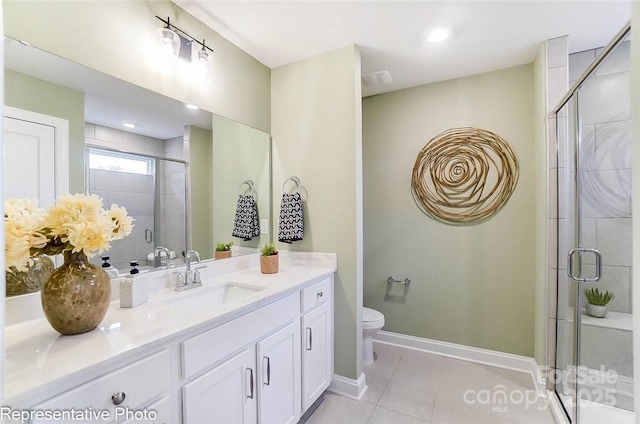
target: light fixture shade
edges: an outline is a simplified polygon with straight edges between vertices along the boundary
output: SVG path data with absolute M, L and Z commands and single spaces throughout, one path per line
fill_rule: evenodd
M 203 82 L 207 82 L 211 73 L 213 65 L 213 56 L 211 52 L 204 48 L 197 50 L 193 62 L 194 62 L 196 77 L 199 81 Z
M 160 54 L 163 59 L 166 59 L 178 56 L 180 49 L 181 42 L 180 38 L 177 33 L 173 31 L 167 27 L 156 29 L 154 33 Z

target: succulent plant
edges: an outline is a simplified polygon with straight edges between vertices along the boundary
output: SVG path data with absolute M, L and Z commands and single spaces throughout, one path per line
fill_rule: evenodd
M 261 254 L 264 256 L 268 256 L 277 255 L 278 253 L 274 244 L 270 243 L 266 244 L 260 248 Z
M 591 288 L 584 291 L 587 301 L 593 305 L 605 306 L 612 300 L 616 297 L 612 292 L 607 291 L 603 292 L 599 292 L 598 288 Z
M 233 245 L 233 241 L 231 241 L 227 243 L 221 242 L 217 242 L 215 248 L 216 251 L 228 251 L 230 250 L 232 245 Z

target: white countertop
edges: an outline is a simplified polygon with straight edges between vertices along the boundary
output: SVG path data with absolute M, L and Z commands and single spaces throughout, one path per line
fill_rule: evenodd
M 149 292 L 149 302 L 134 308 L 120 308 L 117 300 L 112 302 L 104 319 L 98 328 L 88 333 L 72 336 L 61 336 L 44 319 L 37 319 L 5 327 L 5 343 L 6 349 L 4 382 L 5 386 L 5 404 L 12 406 L 14 402 L 25 403 L 30 391 L 46 385 L 50 385 L 73 374 L 130 352 L 195 329 L 220 323 L 251 311 L 297 290 L 306 284 L 332 274 L 337 268 L 336 254 L 281 252 L 279 273 L 270 275 L 261 274 L 257 266 L 231 272 L 235 258 L 224 260 L 226 264 L 201 270 L 203 278 L 203 286 L 177 294 L 170 286 Z M 192 295 L 201 296 L 216 285 L 221 285 L 230 282 L 265 288 L 240 299 L 208 308 L 193 308 L 185 307 Z M 258 261 L 252 258 L 243 262 L 245 266 L 254 264 Z M 152 272 L 148 278 L 158 279 Z

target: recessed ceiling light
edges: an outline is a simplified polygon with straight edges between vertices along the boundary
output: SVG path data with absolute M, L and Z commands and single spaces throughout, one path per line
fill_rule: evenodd
M 123 125 L 128 128 L 135 128 L 136 126 L 136 124 L 132 123 L 124 123 Z
M 186 107 L 189 109 L 194 110 L 198 110 L 199 108 L 198 106 L 191 104 L 186 104 Z
M 449 36 L 449 31 L 446 29 L 442 28 L 433 31 L 429 33 L 427 37 L 427 41 L 431 43 L 436 43 L 440 42 L 444 40 Z

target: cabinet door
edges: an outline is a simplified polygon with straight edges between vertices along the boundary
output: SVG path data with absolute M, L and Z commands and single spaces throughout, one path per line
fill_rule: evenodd
M 310 407 L 331 382 L 332 372 L 331 322 L 330 317 L 331 310 L 329 302 L 304 315 L 302 319 L 302 333 L 303 337 L 302 358 L 303 371 L 302 380 L 303 387 L 302 392 L 302 408 L 304 412 Z
M 254 349 L 250 348 L 243 351 L 229 360 L 198 378 L 183 387 L 183 424 L 247 424 L 256 422 L 256 401 L 257 395 L 256 378 L 254 365 L 255 361 Z
M 295 321 L 258 343 L 258 354 L 257 358 L 259 375 L 259 424 L 296 424 L 300 416 L 300 383 L 301 379 L 300 370 L 301 365 L 300 352 L 300 330 L 299 319 Z

